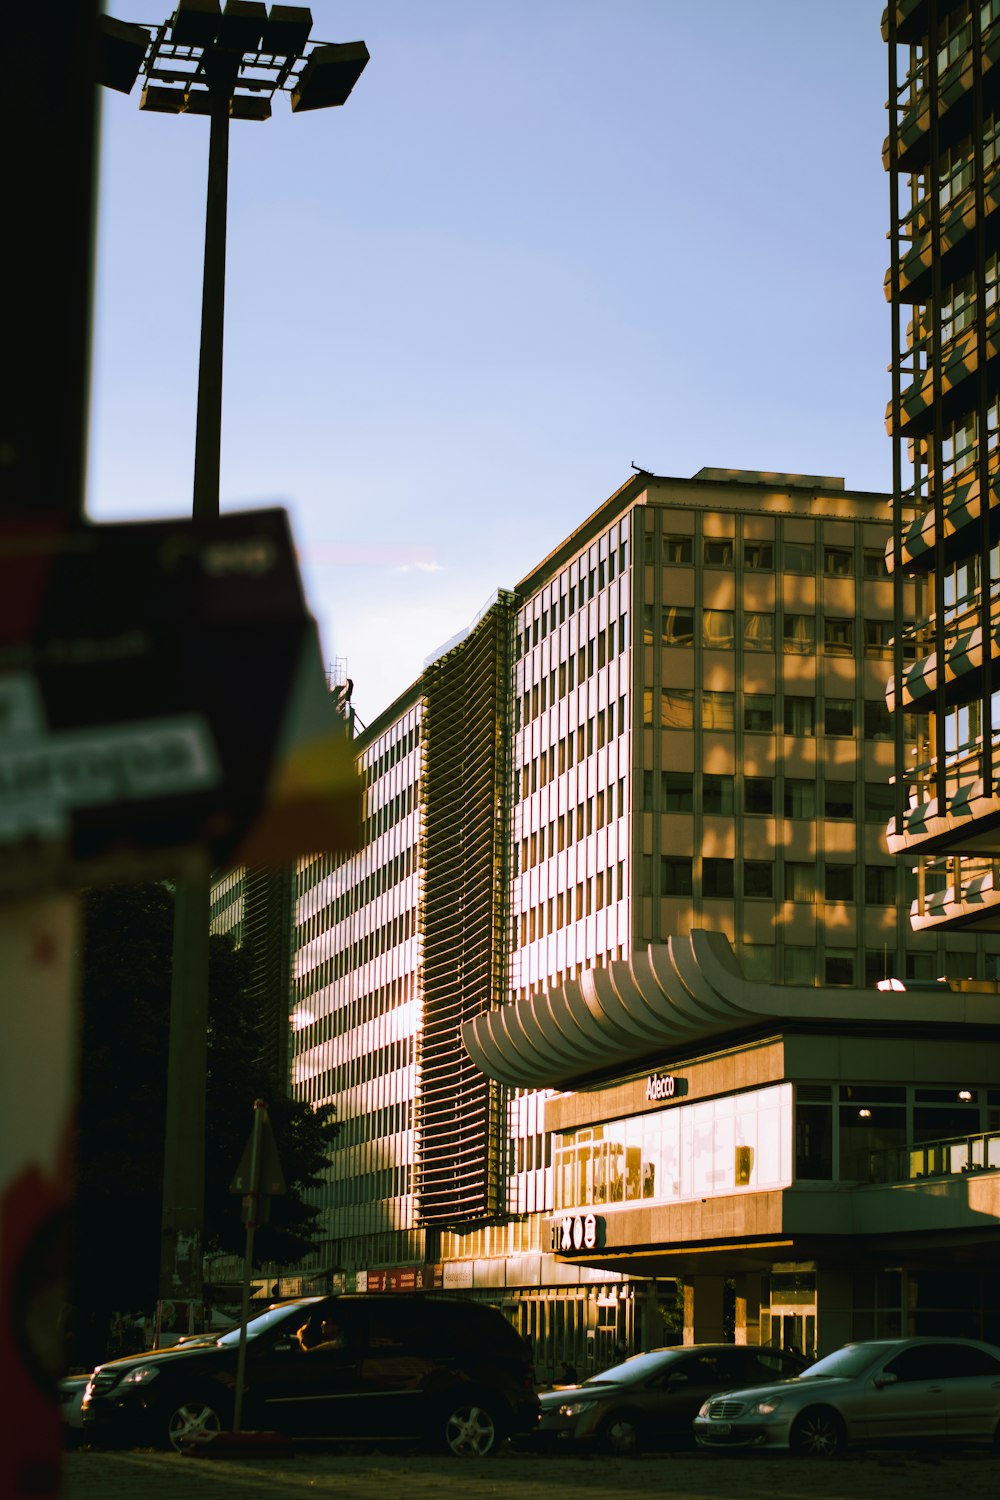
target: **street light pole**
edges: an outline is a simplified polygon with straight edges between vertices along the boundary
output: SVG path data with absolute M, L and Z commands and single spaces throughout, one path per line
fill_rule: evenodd
M 178 0 L 175 12 L 154 31 L 102 17 L 100 82 L 129 94 L 141 70 L 146 76 L 140 108 L 160 113 L 209 115 L 210 133 L 193 498 L 193 520 L 210 522 L 219 516 L 229 120 L 235 118 L 262 121 L 270 117 L 272 97 L 285 90 L 295 113 L 344 104 L 370 56 L 364 43 L 310 44 L 312 17 L 308 8 L 283 4 L 271 6 L 246 0 Z M 207 862 L 190 870 L 176 885 L 173 946 L 157 1343 L 161 1342 L 167 1305 L 174 1307 L 173 1333 L 201 1331 L 203 1320 L 203 1249 L 210 874 Z
M 201 1332 L 204 1325 L 203 1239 L 210 906 L 210 875 L 206 866 L 178 880 L 175 891 L 165 1135 L 157 1344 L 160 1340 L 164 1306 L 174 1306 L 177 1331 Z M 229 135 L 229 99 L 214 99 L 210 130 L 192 516 L 197 520 L 215 520 L 220 512 L 220 482 Z
M 211 114 L 206 218 L 193 503 L 194 519 L 213 519 L 219 515 L 225 280 L 229 137 L 228 98 Z

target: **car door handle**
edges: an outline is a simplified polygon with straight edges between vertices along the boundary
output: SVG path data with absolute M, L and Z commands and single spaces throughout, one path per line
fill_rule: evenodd
M 927 1388 L 928 1393 L 941 1393 L 944 1389 L 942 1385 L 938 1384 L 939 1385 L 933 1385 Z

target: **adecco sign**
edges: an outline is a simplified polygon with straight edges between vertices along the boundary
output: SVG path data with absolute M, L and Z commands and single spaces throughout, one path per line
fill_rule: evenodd
M 672 1099 L 676 1096 L 678 1080 L 672 1075 L 655 1073 L 647 1076 L 645 1095 L 646 1101 L 660 1101 Z

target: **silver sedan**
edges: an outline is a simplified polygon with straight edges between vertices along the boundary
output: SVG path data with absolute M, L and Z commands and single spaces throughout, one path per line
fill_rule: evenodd
M 849 1445 L 892 1445 L 919 1440 L 992 1443 L 1000 1449 L 1000 1347 L 973 1340 L 938 1338 L 914 1338 L 853 1343 L 822 1359 L 794 1379 L 718 1395 L 705 1400 L 693 1424 L 697 1444 L 707 1448 L 762 1447 L 784 1449 L 812 1457 L 831 1457 Z

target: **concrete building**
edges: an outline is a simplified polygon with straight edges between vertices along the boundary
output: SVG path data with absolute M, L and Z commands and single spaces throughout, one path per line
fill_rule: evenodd
M 542 1364 L 568 1356 L 587 1369 L 610 1363 L 617 1347 L 661 1340 L 659 1305 L 676 1275 L 708 1274 L 717 1289 L 742 1264 L 725 1235 L 692 1262 L 664 1253 L 584 1255 L 553 1241 L 553 1214 L 570 1205 L 557 1184 L 582 1108 L 552 1098 L 551 1090 L 586 1084 L 588 1107 L 621 1112 L 621 1073 L 677 1055 L 677 1037 L 649 1030 L 643 1056 L 601 1057 L 559 1071 L 473 1065 L 467 1045 L 476 1018 L 527 1005 L 528 1027 L 550 1027 L 557 996 L 602 1013 L 609 984 L 668 941 L 710 932 L 735 952 L 739 973 L 764 990 L 821 986 L 813 1019 L 837 1035 L 837 1002 L 888 976 L 927 981 L 946 972 L 985 978 L 997 940 L 910 932 L 907 877 L 885 847 L 893 752 L 884 694 L 891 664 L 893 590 L 883 562 L 889 530 L 887 496 L 846 492 L 842 479 L 703 470 L 690 481 L 637 473 L 507 595 L 501 595 L 356 742 L 368 794 L 364 849 L 347 860 L 307 860 L 298 869 L 292 1079 L 299 1096 L 335 1102 L 343 1125 L 323 1195 L 328 1238 L 312 1270 L 343 1285 L 445 1285 L 500 1303 L 534 1343 Z M 772 1051 L 761 1086 L 780 1086 L 787 1135 L 794 1087 L 851 1090 L 863 1073 L 784 1074 Z M 755 1250 L 749 1275 L 805 1276 L 816 1249 L 785 1237 L 781 1246 Z M 766 1320 L 782 1303 L 743 1292 L 743 1336 L 762 1306 Z M 889 1128 L 870 1150 L 903 1144 Z M 881 1086 L 907 1089 L 891 1072 Z
M 887 701 L 917 725 L 916 754 L 897 744 L 897 806 L 889 846 L 917 864 L 919 875 L 911 917 L 918 932 L 1000 930 L 1000 800 L 997 777 L 1000 676 L 997 672 L 1000 503 L 998 480 L 1000 412 L 997 290 L 1000 249 L 1000 6 L 995 0 L 919 5 L 895 2 L 888 9 L 882 28 L 889 45 L 890 129 L 884 152 L 891 183 L 890 266 L 886 280 L 893 321 L 893 387 L 887 422 L 893 440 L 894 536 L 890 552 L 901 594 L 917 589 L 917 620 L 902 640 Z

